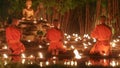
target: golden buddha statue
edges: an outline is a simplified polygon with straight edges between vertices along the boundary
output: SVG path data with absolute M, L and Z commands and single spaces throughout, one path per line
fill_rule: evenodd
M 31 0 L 27 0 L 26 3 L 26 8 L 23 9 L 23 18 L 21 19 L 26 20 L 33 20 L 34 16 L 34 11 L 31 7 L 32 5 L 32 1 Z

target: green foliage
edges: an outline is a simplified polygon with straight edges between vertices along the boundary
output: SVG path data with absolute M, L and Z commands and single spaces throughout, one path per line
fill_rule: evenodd
M 58 12 L 60 12 L 62 14 L 66 13 L 64 12 L 71 10 L 69 9 L 73 9 L 77 7 L 82 7 L 86 5 L 86 3 L 92 3 L 98 1 L 96 0 L 32 0 L 33 4 L 32 2 L 32 7 L 35 11 L 37 7 L 40 2 L 43 2 L 45 7 L 47 10 L 47 14 L 52 14 L 53 12 L 53 7 L 57 7 L 58 8 Z M 22 10 L 25 6 L 25 4 L 26 0 L 1 0 L 0 3 L 1 4 L 0 9 L 0 21 L 2 21 L 6 20 L 9 15 L 14 16 L 20 18 L 22 17 Z M 105 6 L 106 2 L 106 0 L 103 2 L 103 6 Z

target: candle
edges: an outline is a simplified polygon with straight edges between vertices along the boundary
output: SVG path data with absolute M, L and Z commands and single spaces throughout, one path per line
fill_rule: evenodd
M 41 44 L 40 46 L 39 44 L 39 48 L 42 48 Z
M 38 54 L 40 59 L 41 58 L 42 59 L 43 58 L 43 54 L 40 52 Z
M 43 62 L 41 62 L 39 63 L 40 67 L 43 67 Z
M 27 60 L 23 59 L 22 58 L 22 62 L 20 63 L 25 64 L 25 61 Z
M 21 55 L 21 58 L 26 58 L 25 54 L 23 52 Z
M 48 66 L 49 65 L 49 61 L 46 61 L 46 65 Z
M 77 59 L 81 59 L 81 57 L 77 49 L 76 49 L 73 51 L 75 55 L 76 60 Z
M 3 49 L 7 49 L 9 48 L 5 45 L 1 48 Z
M 3 58 L 7 59 L 8 58 L 7 54 L 3 54 Z

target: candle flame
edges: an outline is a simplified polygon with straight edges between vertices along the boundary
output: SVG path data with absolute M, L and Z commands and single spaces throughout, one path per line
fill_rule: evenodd
M 75 58 L 77 59 L 81 59 L 81 57 L 77 49 L 74 50 Z

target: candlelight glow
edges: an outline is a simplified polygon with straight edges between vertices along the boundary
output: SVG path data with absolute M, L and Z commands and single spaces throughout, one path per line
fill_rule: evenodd
M 40 67 L 43 67 L 43 62 L 41 62 L 39 63 Z
M 40 52 L 38 53 L 39 57 L 39 58 L 43 58 L 43 54 Z
M 112 47 L 115 47 L 116 46 L 115 42 L 112 42 L 110 43 Z
M 21 58 L 26 58 L 25 54 L 23 52 L 21 55 Z
M 49 65 L 49 61 L 46 61 L 46 65 Z
M 5 45 L 1 48 L 3 49 L 7 49 L 9 48 Z
M 114 67 L 118 65 L 118 62 L 117 62 L 113 60 L 113 61 L 110 62 L 110 64 L 113 68 Z
M 71 44 L 71 49 L 75 49 L 76 48 L 72 45 Z
M 42 48 L 41 44 L 40 46 L 39 44 L 39 48 Z
M 29 42 L 31 42 L 31 40 L 26 40 Z
M 77 59 L 81 59 L 81 57 L 77 49 L 74 50 L 75 58 Z
M 3 54 L 4 59 L 5 58 L 8 58 L 8 55 L 7 54 Z
M 20 63 L 25 64 L 26 59 L 22 59 L 22 62 Z

